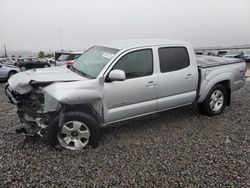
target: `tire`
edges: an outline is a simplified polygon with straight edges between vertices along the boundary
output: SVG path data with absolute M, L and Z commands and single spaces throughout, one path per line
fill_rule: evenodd
M 21 66 L 20 69 L 21 71 L 25 71 L 27 69 L 23 66 Z
M 55 62 L 52 62 L 50 63 L 52 67 L 55 67 L 56 66 Z
M 50 66 L 48 65 L 44 65 L 44 68 L 48 68 Z
M 53 147 L 60 149 L 79 150 L 84 148 L 88 145 L 92 146 L 93 148 L 97 147 L 98 141 L 99 140 L 100 128 L 98 125 L 97 121 L 91 116 L 85 113 L 81 112 L 66 112 L 63 116 L 62 125 L 63 126 L 59 127 L 59 119 L 58 117 L 54 119 L 49 123 L 48 132 L 48 138 Z M 78 129 L 74 128 L 78 126 Z
M 14 71 L 10 71 L 8 74 L 7 80 L 15 74 L 18 73 Z
M 227 91 L 224 85 L 220 84 L 217 84 L 210 90 L 207 96 L 203 102 L 199 104 L 198 103 L 198 108 L 201 113 L 209 116 L 213 116 L 221 114 L 224 110 L 226 105 L 227 99 Z

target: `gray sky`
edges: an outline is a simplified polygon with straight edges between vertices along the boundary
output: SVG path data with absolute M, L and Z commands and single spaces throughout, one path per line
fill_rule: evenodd
M 0 0 L 0 52 L 2 50 L 4 42 L 9 50 L 27 50 L 36 51 L 43 50 L 45 51 L 61 49 L 59 33 L 59 26 L 61 31 L 64 50 L 82 50 L 90 46 L 103 41 L 137 38 L 161 38 L 183 40 L 191 43 L 194 47 L 203 46 L 230 45 L 250 44 L 250 0 Z

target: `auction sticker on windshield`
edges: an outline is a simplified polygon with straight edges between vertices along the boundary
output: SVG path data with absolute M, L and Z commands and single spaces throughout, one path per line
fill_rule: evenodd
M 114 55 L 115 54 L 107 53 L 103 53 L 102 55 L 104 58 L 111 59 Z

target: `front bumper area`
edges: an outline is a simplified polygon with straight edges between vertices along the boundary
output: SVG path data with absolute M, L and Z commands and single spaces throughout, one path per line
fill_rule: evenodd
M 10 103 L 14 104 L 15 105 L 19 104 L 18 103 L 18 102 L 14 96 L 14 92 L 10 87 L 8 84 L 5 86 L 5 94 L 7 97 Z
M 48 126 L 49 123 L 53 114 L 54 113 L 44 113 L 43 110 L 43 105 L 41 99 L 37 99 L 29 93 L 30 94 L 21 95 L 17 93 L 7 84 L 5 88 L 5 93 L 10 103 L 16 106 L 17 108 L 17 113 L 19 117 L 19 119 L 21 123 L 21 128 L 17 129 L 16 132 L 19 133 L 23 133 L 30 136 L 32 135 L 35 136 L 40 135 L 38 136 L 43 136 L 43 134 Z

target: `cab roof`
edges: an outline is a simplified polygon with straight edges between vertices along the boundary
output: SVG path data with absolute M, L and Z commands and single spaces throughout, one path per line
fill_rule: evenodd
M 184 45 L 188 44 L 188 43 L 180 41 L 173 40 L 161 39 L 133 39 L 129 40 L 122 40 L 107 42 L 100 45 L 101 46 L 103 46 L 120 50 L 124 49 L 128 49 L 141 47 L 152 46 L 169 45 Z

